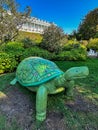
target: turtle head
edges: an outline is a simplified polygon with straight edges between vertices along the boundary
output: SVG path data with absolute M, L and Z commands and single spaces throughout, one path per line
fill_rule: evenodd
M 80 66 L 82 67 L 73 67 L 69 69 L 63 74 L 62 74 L 58 77 L 55 79 L 55 83 L 56 87 L 60 87 L 60 89 L 62 85 L 64 89 L 64 86 L 66 89 L 66 85 L 68 89 L 69 87 L 69 90 L 67 90 L 67 93 L 70 93 L 73 89 L 72 88 L 74 85 L 74 80 L 73 82 L 74 79 L 83 78 L 87 77 L 89 73 L 89 71 L 88 67 L 84 66 Z M 58 89 L 57 90 L 58 92 Z
M 64 78 L 67 80 L 71 80 L 79 78 L 85 78 L 87 75 L 88 77 L 89 71 L 87 66 L 82 66 L 80 67 L 73 67 L 67 70 L 64 74 Z

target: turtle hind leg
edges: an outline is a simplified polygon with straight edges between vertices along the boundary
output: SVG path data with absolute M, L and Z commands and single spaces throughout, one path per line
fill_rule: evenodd
M 42 121 L 46 119 L 46 114 L 47 100 L 47 91 L 46 87 L 42 86 L 39 86 L 39 88 L 37 92 L 36 99 L 36 118 L 38 121 Z
M 17 81 L 16 77 L 15 79 L 13 79 L 10 83 L 11 85 L 15 85 Z

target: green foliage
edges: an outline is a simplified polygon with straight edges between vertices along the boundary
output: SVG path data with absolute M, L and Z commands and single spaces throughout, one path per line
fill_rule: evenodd
M 16 60 L 15 59 L 15 58 L 11 53 L 9 54 L 2 52 L 0 52 L 0 74 L 3 73 L 9 72 L 13 72 L 17 65 L 18 64 Z
M 70 51 L 72 49 L 79 48 L 81 46 L 79 42 L 75 40 L 68 40 L 66 44 L 64 44 L 63 50 L 66 51 Z
M 78 42 L 79 41 L 73 40 L 69 40 L 64 46 L 63 51 L 58 55 L 58 59 L 61 60 L 75 60 L 73 61 L 82 60 L 86 60 L 87 56 L 86 49 L 86 47 Z
M 89 40 L 90 38 L 94 38 L 95 34 L 96 35 L 98 29 L 97 25 L 98 27 L 98 8 L 97 8 L 93 10 L 88 13 L 83 20 L 79 26 L 78 31 L 78 35 L 80 38 L 81 39 Z
M 76 61 L 86 60 L 87 56 L 86 52 L 86 48 L 82 47 L 77 47 L 79 46 L 77 44 L 73 44 L 76 45 L 78 46 L 75 46 L 76 47 L 69 49 L 70 48 L 66 48 L 70 50 L 63 51 L 59 53 L 59 56 L 58 54 L 56 58 L 58 59 L 56 60 L 63 60 Z M 71 45 L 70 47 L 72 47 Z
M 2 45 L 0 50 L 3 52 L 6 52 L 8 54 L 14 55 L 13 56 L 17 62 L 20 62 L 20 57 L 23 53 L 24 50 L 23 45 L 24 47 L 23 43 L 17 42 L 10 42 L 6 44 L 4 44 Z
M 36 45 L 37 44 L 28 37 L 25 38 L 21 40 L 23 41 L 20 41 L 24 44 L 24 48 L 28 48 L 32 47 Z
M 25 58 L 32 56 L 37 56 L 42 57 L 48 59 L 52 59 L 53 55 L 54 54 L 52 54 L 46 50 L 42 49 L 38 47 L 31 47 L 33 48 L 29 48 L 24 51 L 20 57 L 21 61 L 22 60 Z
M 73 60 L 73 56 L 71 52 L 69 51 L 63 51 L 59 54 L 58 54 L 56 58 L 58 59 L 56 60 L 62 60 L 60 61 L 69 60 Z
M 29 44 L 27 48 L 25 48 L 24 43 L 20 42 L 10 42 L 6 44 L 1 45 L 0 50 L 1 54 L 0 52 L 1 57 L 0 62 L 1 64 L 0 69 L 1 67 L 0 73 L 9 72 L 11 72 L 15 70 L 17 65 L 25 58 L 32 56 L 36 56 L 46 58 L 44 59 L 55 60 L 75 60 L 73 61 L 82 60 L 86 60 L 86 48 L 80 44 L 76 42 L 77 43 L 73 43 L 72 41 L 69 41 L 68 45 L 67 42 L 64 47 L 62 52 L 60 52 L 57 54 L 50 52 L 47 50 L 46 50 L 34 45 L 33 48 L 31 44 L 31 43 Z M 32 41 L 30 41 L 28 39 L 26 39 L 30 42 Z M 62 41 L 62 42 L 66 42 L 64 41 L 66 40 Z M 6 59 L 8 60 L 5 60 Z
M 62 50 L 62 49 L 64 42 L 63 37 L 64 39 L 64 34 L 63 30 L 59 27 L 56 26 L 52 24 L 52 25 L 47 28 L 47 30 L 46 28 L 44 32 L 42 41 L 40 45 L 41 47 L 51 52 L 57 53 Z
M 23 45 L 24 46 L 22 42 L 9 42 L 6 44 L 1 45 L 1 46 L 0 50 L 3 51 L 9 52 L 13 52 L 23 49 Z
M 97 31 L 95 35 L 94 34 L 94 38 L 98 38 L 98 24 L 97 27 Z
M 22 60 L 25 58 L 32 56 L 37 56 L 42 57 L 48 59 L 52 59 L 54 56 L 54 54 L 52 54 L 46 50 L 40 48 L 36 46 L 27 48 L 25 50 L 24 45 L 23 43 L 15 42 L 10 42 L 6 44 L 3 44 L 0 49 L 0 73 L 9 72 L 15 71 L 13 70 L 17 68 L 16 67 L 21 61 Z
M 86 47 L 88 43 L 88 40 L 81 40 L 80 43 Z
M 94 38 L 96 39 L 90 39 L 89 44 L 88 42 L 87 48 L 90 49 L 90 48 L 98 51 L 98 38 Z

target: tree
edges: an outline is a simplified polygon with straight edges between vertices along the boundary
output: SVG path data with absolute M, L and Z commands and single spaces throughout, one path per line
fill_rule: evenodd
M 82 39 L 89 40 L 89 39 L 94 37 L 96 34 L 97 32 L 98 34 L 98 8 L 97 8 L 93 10 L 88 13 L 85 17 L 80 24 L 78 28 L 78 38 L 82 40 Z
M 40 46 L 43 48 L 49 50 L 47 51 L 58 53 L 61 49 L 62 51 L 62 49 L 64 42 L 64 37 L 65 39 L 64 35 L 65 37 L 64 31 L 59 27 L 54 25 L 54 24 L 50 24 L 52 25 L 50 26 L 46 29 L 44 30 L 42 42 Z
M 27 6 L 25 11 L 20 13 L 21 12 L 18 12 L 19 5 L 14 1 L 16 0 L 0 0 L 0 44 L 1 44 L 9 40 L 10 41 L 15 38 L 18 34 L 19 29 L 22 27 L 23 23 L 25 23 L 28 18 L 29 14 L 30 16 L 31 8 Z

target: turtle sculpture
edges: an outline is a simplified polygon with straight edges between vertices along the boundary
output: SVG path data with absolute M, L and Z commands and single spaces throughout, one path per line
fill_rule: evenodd
M 42 121 L 46 119 L 46 115 L 47 99 L 47 95 L 49 94 L 53 94 L 58 93 L 62 91 L 66 88 L 66 95 L 68 96 L 72 96 L 73 94 L 74 83 L 74 79 L 81 78 L 85 78 L 89 73 L 88 67 L 84 66 L 78 67 L 73 67 L 67 70 L 65 73 L 57 67 L 57 66 L 54 62 L 38 57 L 31 57 L 24 59 L 18 66 L 16 71 L 16 75 L 15 79 L 12 80 L 10 84 L 13 85 L 18 81 L 21 85 L 26 87 L 32 91 L 33 91 L 37 92 L 36 99 L 36 118 L 38 121 Z

